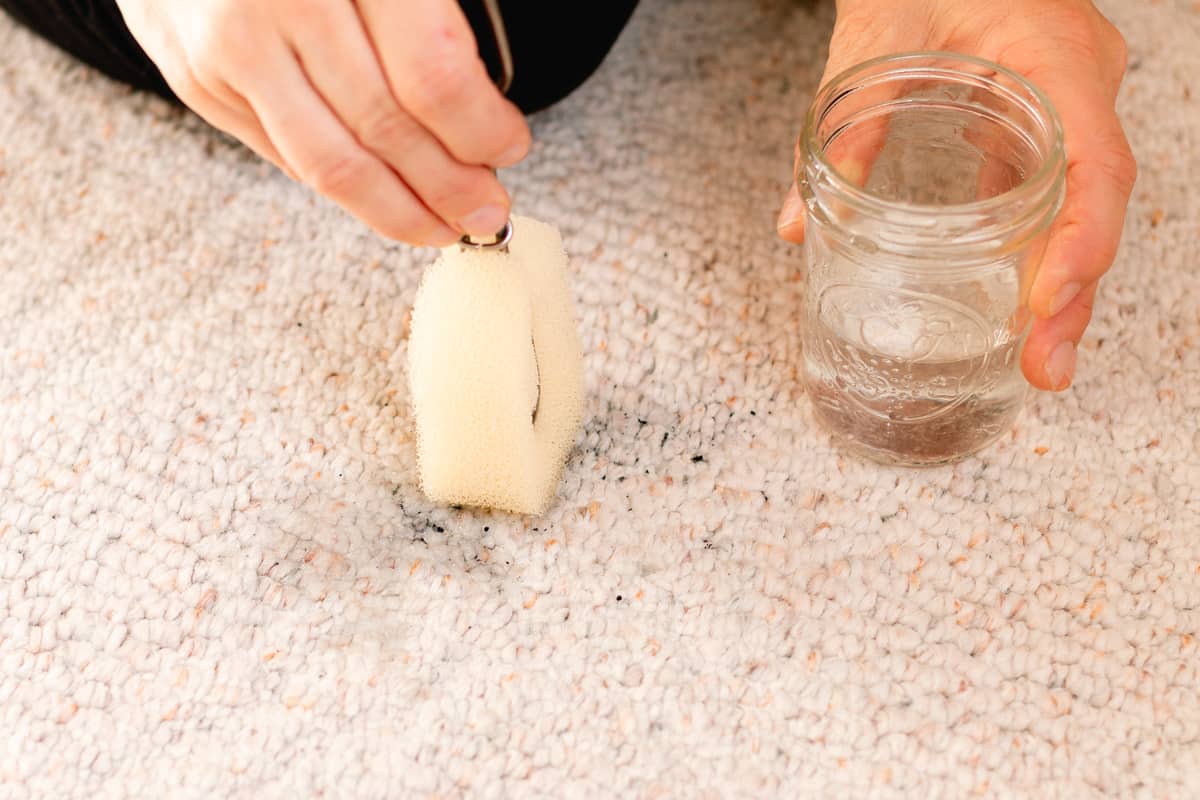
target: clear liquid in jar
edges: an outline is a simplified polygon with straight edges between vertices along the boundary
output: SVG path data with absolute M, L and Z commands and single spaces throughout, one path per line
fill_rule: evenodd
M 1022 408 L 1026 384 L 1017 366 L 1023 337 L 992 330 L 968 307 L 943 298 L 896 291 L 874 295 L 844 284 L 832 303 L 828 293 L 808 315 L 804 339 L 805 381 L 817 417 L 847 446 L 876 461 L 917 466 L 949 462 L 978 451 L 1011 429 Z

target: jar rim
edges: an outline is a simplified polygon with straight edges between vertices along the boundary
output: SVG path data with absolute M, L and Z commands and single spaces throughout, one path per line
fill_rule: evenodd
M 808 110 L 798 145 L 806 160 L 813 159 L 832 177 L 835 188 L 862 211 L 885 213 L 899 210 L 915 216 L 974 216 L 988 214 L 1041 187 L 1050 188 L 1064 176 L 1067 159 L 1061 118 L 1047 95 L 1037 86 L 1017 72 L 987 59 L 956 52 L 931 50 L 906 52 L 881 56 L 854 65 L 838 73 L 820 88 Z M 847 179 L 824 154 L 824 145 L 818 138 L 819 124 L 832 102 L 857 86 L 852 86 L 854 78 L 886 65 L 895 65 L 897 69 L 887 69 L 877 75 L 916 77 L 924 74 L 943 77 L 968 76 L 974 81 L 982 82 L 990 89 L 1018 103 L 1047 129 L 1049 147 L 1037 169 L 1018 184 L 994 196 L 969 202 L 938 205 L 889 200 L 870 192 Z M 969 64 L 984 70 L 982 74 L 953 68 L 918 63 L 934 59 Z M 997 81 L 998 74 L 1019 87 L 1020 92 Z M 1051 199 L 1056 205 L 1058 193 Z

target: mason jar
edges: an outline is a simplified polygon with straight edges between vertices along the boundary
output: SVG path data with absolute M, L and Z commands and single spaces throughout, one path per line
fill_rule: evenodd
M 806 205 L 806 275 L 802 317 L 803 378 L 817 419 L 847 448 L 873 460 L 913 466 L 950 462 L 982 449 L 1011 430 L 1023 406 L 1027 385 L 1020 371 L 1020 353 L 1032 319 L 1027 297 L 1064 191 L 1066 163 L 1061 124 L 1047 97 L 1027 80 L 1002 66 L 964 55 L 930 52 L 881 57 L 844 71 L 822 88 L 807 116 L 800 142 L 799 186 Z

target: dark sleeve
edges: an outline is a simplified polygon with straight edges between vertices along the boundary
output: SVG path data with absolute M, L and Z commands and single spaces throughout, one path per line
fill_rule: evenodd
M 501 0 L 500 5 L 513 56 L 514 78 L 508 97 L 527 114 L 541 110 L 563 99 L 580 86 L 597 70 L 625 27 L 637 5 L 637 0 L 599 0 L 583 3 L 554 0 Z M 481 55 L 493 76 L 499 73 L 499 60 L 484 4 L 481 0 L 459 0 L 475 33 Z

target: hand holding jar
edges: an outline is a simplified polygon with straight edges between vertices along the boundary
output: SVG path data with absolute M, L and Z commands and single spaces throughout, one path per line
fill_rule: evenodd
M 1020 366 L 1029 382 L 1040 389 L 1061 390 L 1070 385 L 1075 370 L 1076 346 L 1089 323 L 1098 282 L 1113 262 L 1136 173 L 1135 162 L 1113 106 L 1125 72 L 1127 53 L 1123 37 L 1088 0 L 1014 0 L 1000 4 L 991 0 L 840 0 L 823 84 L 849 67 L 875 57 L 909 51 L 948 51 L 977 56 L 1007 67 L 1044 91 L 1061 119 L 1067 157 L 1065 201 L 1050 230 L 1049 243 L 1028 289 L 1027 303 L 1035 318 L 1023 349 Z M 796 186 L 792 186 L 779 219 L 780 236 L 798 242 L 804 239 L 805 207 Z

